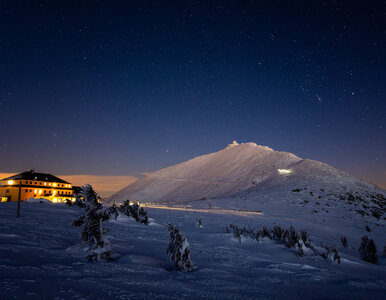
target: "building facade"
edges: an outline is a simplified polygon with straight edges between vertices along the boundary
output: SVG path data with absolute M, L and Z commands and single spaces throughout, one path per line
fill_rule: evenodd
M 75 199 L 73 195 L 74 189 L 71 183 L 70 183 L 50 174 L 38 173 L 32 170 L 12 176 L 0 180 L 0 202 L 11 202 L 18 201 L 19 197 L 21 201 L 25 201 L 31 198 L 43 198 L 55 203 L 59 203 L 63 202 L 67 199 L 74 201 Z

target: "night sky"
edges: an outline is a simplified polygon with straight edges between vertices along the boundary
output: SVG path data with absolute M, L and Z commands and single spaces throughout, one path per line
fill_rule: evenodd
M 323 161 L 386 188 L 386 136 L 385 132 L 386 88 L 386 1 L 145 1 L 0 1 L 0 172 L 20 172 L 30 168 L 56 174 L 133 175 L 178 163 L 190 158 L 222 149 L 234 140 L 270 146 L 274 149 L 291 152 L 301 157 Z

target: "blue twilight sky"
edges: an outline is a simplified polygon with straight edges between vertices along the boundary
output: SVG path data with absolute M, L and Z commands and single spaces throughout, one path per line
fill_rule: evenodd
M 20 172 L 32 167 L 39 171 L 64 174 L 128 175 L 151 171 L 200 155 L 219 150 L 234 140 L 241 142 L 252 142 L 328 163 L 386 188 L 386 143 L 385 126 L 386 98 L 386 1 L 1 1 L 0 6 L 0 172 Z

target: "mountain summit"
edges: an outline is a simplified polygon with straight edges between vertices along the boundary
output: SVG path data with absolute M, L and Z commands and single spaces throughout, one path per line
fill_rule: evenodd
M 156 171 L 126 187 L 112 196 L 108 201 L 120 203 L 128 199 L 142 202 L 163 203 L 173 203 L 188 202 L 216 197 L 226 197 L 246 191 L 259 194 L 262 190 L 266 193 L 285 192 L 291 192 L 298 189 L 313 194 L 312 189 L 333 193 L 334 192 L 345 193 L 349 190 L 354 190 L 362 195 L 377 194 L 384 196 L 384 192 L 375 186 L 355 178 L 347 173 L 321 162 L 300 158 L 292 153 L 277 151 L 265 146 L 261 146 L 254 143 L 246 143 L 240 144 L 233 142 L 223 150 L 194 158 L 185 162 Z

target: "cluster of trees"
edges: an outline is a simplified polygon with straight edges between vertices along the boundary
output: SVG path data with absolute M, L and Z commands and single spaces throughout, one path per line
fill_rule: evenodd
M 74 220 L 72 225 L 75 227 L 82 227 L 81 239 L 88 244 L 89 248 L 86 257 L 91 261 L 98 261 L 102 259 L 111 260 L 113 253 L 111 244 L 107 236 L 108 230 L 103 227 L 103 222 L 112 219 L 117 219 L 119 214 L 123 214 L 133 218 L 138 222 L 148 225 L 148 221 L 147 212 L 136 202 L 127 201 L 119 207 L 114 204 L 113 206 L 106 208 L 101 204 L 102 200 L 100 196 L 94 191 L 91 185 L 86 184 L 86 185 L 82 187 L 79 193 L 75 195 L 76 201 L 70 204 L 85 208 L 84 214 L 75 220 Z
M 129 217 L 133 217 L 136 221 L 146 225 L 149 223 L 147 213 L 144 209 L 144 208 L 140 206 L 138 202 L 137 202 L 126 200 L 122 205 L 118 206 L 114 203 L 113 205 L 108 208 L 109 213 L 112 219 L 117 219 L 119 215 L 119 214 L 123 214 Z
M 279 225 L 270 229 L 264 226 L 260 229 L 253 229 L 249 227 L 239 227 L 233 224 L 226 227 L 226 231 L 229 233 L 233 233 L 234 237 L 238 239 L 241 244 L 241 237 L 243 237 L 255 239 L 258 243 L 260 239 L 266 238 L 277 241 L 284 244 L 288 248 L 292 248 L 296 249 L 299 256 L 305 256 L 308 249 L 313 253 L 319 255 L 324 258 L 340 264 L 341 262 L 339 253 L 336 247 L 324 245 L 317 247 L 312 244 L 307 231 L 303 230 L 297 232 L 292 225 L 287 230 Z M 359 249 L 360 257 L 363 260 L 374 264 L 378 263 L 377 249 L 374 241 L 365 235 L 361 239 L 361 244 Z M 343 247 L 348 247 L 347 237 L 341 236 L 341 242 Z M 386 255 L 386 245 L 383 253 Z
M 73 203 L 68 203 L 68 205 L 74 205 L 85 208 L 83 215 L 73 221 L 73 226 L 78 227 L 82 227 L 81 239 L 89 245 L 86 257 L 91 261 L 100 261 L 101 259 L 110 260 L 113 254 L 112 248 L 107 236 L 107 229 L 103 227 L 103 222 L 112 219 L 117 219 L 120 213 L 133 218 L 138 222 L 148 225 L 148 219 L 147 212 L 136 202 L 127 200 L 122 205 L 118 206 L 115 204 L 107 208 L 101 204 L 102 200 L 100 196 L 94 191 L 91 185 L 86 184 L 76 196 L 76 201 Z M 190 258 L 190 247 L 187 240 L 173 224 L 169 224 L 168 229 L 170 236 L 170 241 L 167 250 L 170 259 L 174 264 L 176 269 L 180 271 L 193 271 L 193 264 Z M 200 218 L 198 226 L 202 226 Z
M 260 229 L 253 229 L 249 227 L 239 227 L 233 224 L 226 227 L 227 233 L 233 233 L 234 237 L 238 239 L 241 244 L 241 236 L 254 239 L 258 242 L 262 239 L 267 238 L 283 244 L 288 248 L 296 249 L 298 256 L 305 256 L 308 251 L 309 250 L 316 254 L 317 254 L 326 259 L 330 259 L 335 262 L 340 263 L 340 257 L 338 252 L 335 247 L 324 246 L 318 247 L 312 246 L 307 230 L 296 231 L 293 225 L 286 229 L 278 225 L 270 229 L 264 226 Z
M 125 215 L 134 219 L 140 223 L 148 225 L 149 222 L 147 212 L 136 202 L 126 200 L 122 205 L 118 206 L 115 204 L 107 208 L 101 204 L 102 200 L 94 190 L 91 185 L 86 184 L 76 196 L 75 203 L 67 203 L 70 205 L 75 205 L 85 208 L 83 215 L 73 221 L 73 226 L 82 228 L 81 238 L 89 247 L 86 257 L 91 261 L 98 261 L 102 259 L 108 260 L 112 258 L 113 253 L 110 241 L 107 236 L 107 229 L 103 227 L 103 222 L 112 219 L 117 219 L 120 214 Z M 340 256 L 336 248 L 331 246 L 323 246 L 317 247 L 313 245 L 306 230 L 296 231 L 294 227 L 284 228 L 279 225 L 275 226 L 271 229 L 264 226 L 260 229 L 253 229 L 249 227 L 240 227 L 233 224 L 226 227 L 227 232 L 232 234 L 241 242 L 242 237 L 255 239 L 258 243 L 261 239 L 267 238 L 282 243 L 288 248 L 296 249 L 298 256 L 305 256 L 308 250 L 326 259 L 329 259 L 334 262 L 340 263 Z M 190 247 L 188 241 L 179 231 L 174 224 L 169 223 L 168 228 L 170 240 L 167 250 L 170 259 L 174 264 L 176 269 L 180 271 L 192 271 L 194 266 L 190 258 Z M 366 236 L 362 236 L 361 243 L 359 250 L 360 256 L 364 261 L 376 264 L 378 263 L 377 250 L 374 241 Z M 341 236 L 341 242 L 344 247 L 348 246 L 347 237 Z M 199 218 L 196 226 L 202 228 L 202 222 Z

